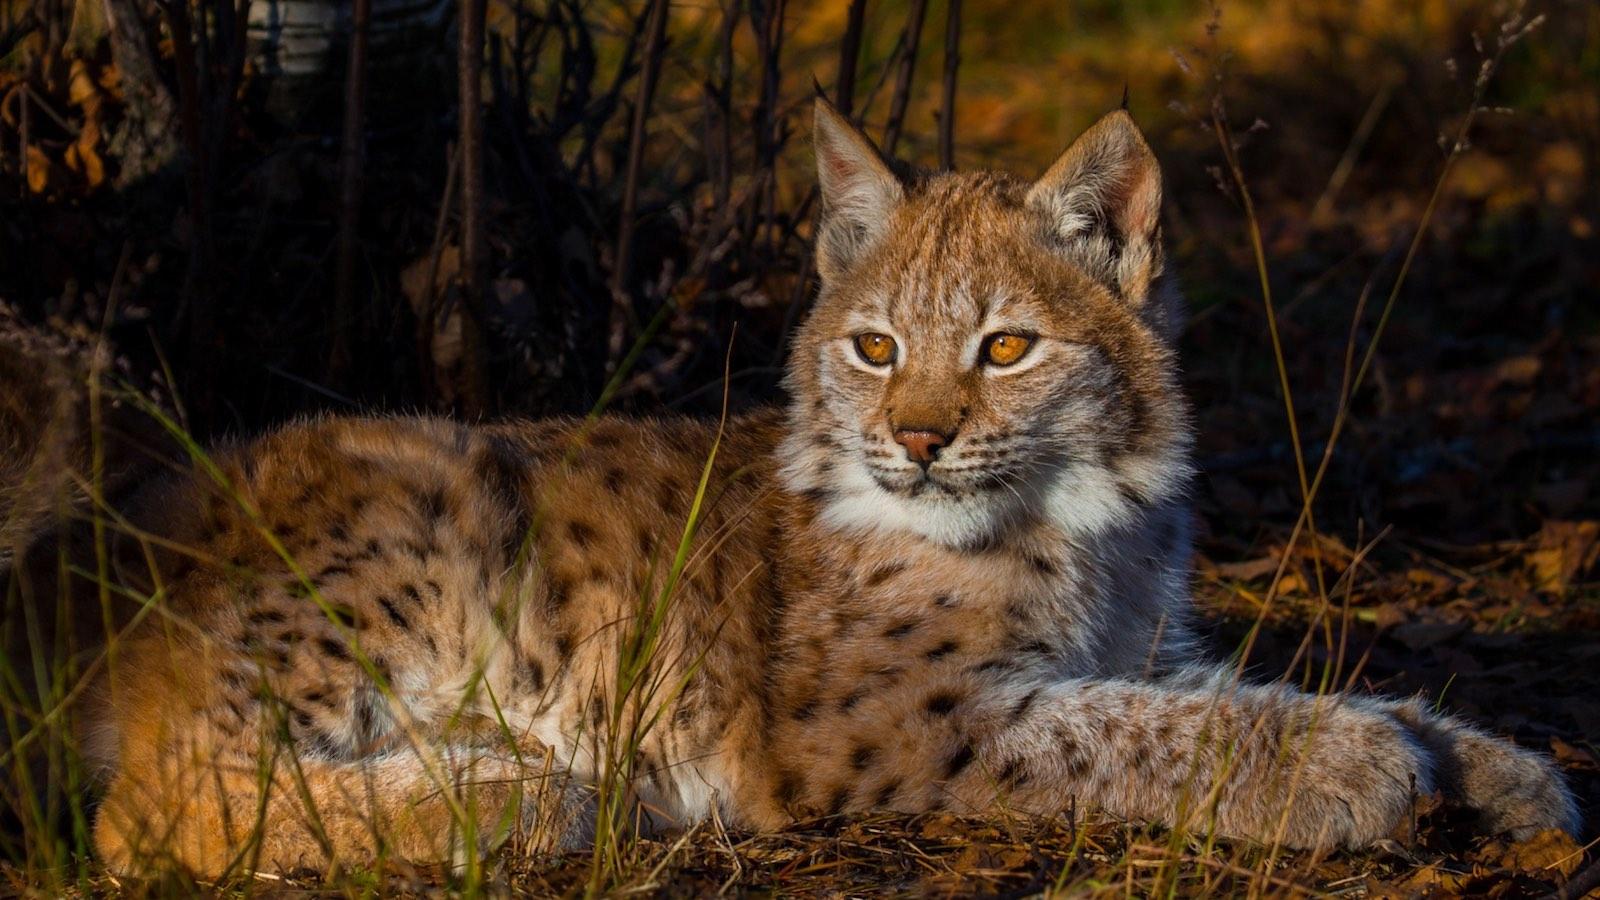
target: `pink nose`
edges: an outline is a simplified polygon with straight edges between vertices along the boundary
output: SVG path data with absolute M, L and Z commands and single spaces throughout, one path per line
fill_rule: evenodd
M 898 429 L 894 433 L 894 440 L 906 448 L 908 458 L 926 467 L 937 458 L 938 451 L 949 443 L 952 436 L 929 430 Z

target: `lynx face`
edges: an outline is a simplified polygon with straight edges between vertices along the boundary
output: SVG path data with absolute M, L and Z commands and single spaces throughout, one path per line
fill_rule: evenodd
M 789 381 L 799 428 L 784 449 L 790 484 L 825 498 L 825 517 L 842 526 L 908 530 L 953 545 L 991 542 L 1011 523 L 1046 517 L 1074 533 L 1096 532 L 1171 497 L 1185 481 L 1186 424 L 1170 347 L 1175 303 L 1162 275 L 1158 234 L 1159 178 L 1154 159 L 1125 114 L 1113 113 L 1082 138 L 1034 185 L 997 173 L 895 176 L 863 136 L 825 107 L 818 106 L 818 157 L 826 218 L 816 242 L 823 287 L 814 312 L 798 336 Z

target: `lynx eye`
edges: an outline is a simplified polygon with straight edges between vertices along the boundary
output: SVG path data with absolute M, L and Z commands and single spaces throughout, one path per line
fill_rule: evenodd
M 885 366 L 893 363 L 897 355 L 897 346 L 893 338 L 883 334 L 870 332 L 857 335 L 854 340 L 857 351 L 863 360 L 874 366 Z
M 983 360 L 990 364 L 1003 367 L 1015 364 L 1025 355 L 1033 342 L 1032 338 L 1022 335 L 1001 333 L 992 335 L 986 338 L 983 345 Z

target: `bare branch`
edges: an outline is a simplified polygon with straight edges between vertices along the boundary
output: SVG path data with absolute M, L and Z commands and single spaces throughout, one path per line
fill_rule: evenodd
M 922 29 L 926 15 L 927 0 L 912 0 L 905 29 L 905 51 L 900 59 L 883 146 L 884 155 L 892 158 L 901 135 L 908 106 Z
M 944 54 L 943 91 L 939 116 L 939 153 L 941 169 L 949 171 L 954 168 L 954 131 L 957 76 L 960 59 L 959 49 L 961 26 L 961 0 L 948 0 Z

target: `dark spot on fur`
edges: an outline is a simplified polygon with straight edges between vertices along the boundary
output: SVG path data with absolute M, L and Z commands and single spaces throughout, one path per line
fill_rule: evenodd
M 319 582 L 335 576 L 346 575 L 351 574 L 352 571 L 350 567 L 342 564 L 334 564 L 325 567 L 317 573 L 315 577 Z
M 1046 577 L 1056 577 L 1061 573 L 1057 562 L 1042 555 L 1036 554 L 1026 554 L 1025 559 L 1029 566 L 1039 574 Z
M 932 694 L 925 700 L 924 708 L 929 714 L 937 716 L 946 716 L 952 714 L 961 699 L 956 695 L 947 691 L 940 691 Z
M 606 472 L 603 478 L 603 482 L 605 489 L 613 495 L 617 495 L 622 492 L 625 481 L 625 474 L 620 468 L 610 468 Z
M 943 777 L 948 780 L 957 776 L 971 764 L 974 758 L 974 749 L 968 744 L 963 744 L 945 764 L 943 772 Z
M 671 513 L 677 508 L 679 501 L 679 489 L 671 480 L 663 478 L 657 485 L 657 502 L 661 511 Z
M 511 515 L 502 542 L 506 556 L 513 558 L 519 553 L 533 527 L 534 516 L 525 496 L 525 486 L 527 463 L 521 448 L 513 439 L 502 435 L 491 435 L 484 441 L 484 448 L 474 463 L 476 473 L 489 492 L 510 510 Z
M 404 585 L 400 588 L 400 592 L 407 600 L 416 605 L 421 606 L 423 602 L 419 592 L 415 586 L 409 583 Z
M 272 609 L 257 609 L 249 613 L 246 620 L 252 625 L 276 624 L 285 621 L 285 616 L 282 612 Z
M 856 771 L 863 771 L 871 764 L 876 757 L 878 752 L 877 748 L 869 745 L 860 745 L 853 750 L 850 759 L 850 767 Z
M 347 661 L 351 659 L 348 648 L 342 642 L 328 638 L 320 638 L 317 642 L 323 653 L 329 657 L 343 661 Z
M 795 707 L 791 713 L 791 717 L 798 721 L 808 721 L 815 716 L 817 704 L 814 699 L 805 702 Z
M 780 806 L 786 809 L 792 807 L 802 788 L 802 783 L 798 775 L 792 772 L 786 771 L 779 774 L 773 793 L 773 799 Z
M 430 579 L 426 579 L 423 584 L 434 600 L 439 600 L 442 596 L 442 588 L 438 581 Z
M 523 669 L 534 692 L 542 692 L 545 685 L 545 675 L 543 665 L 539 660 L 526 657 L 523 661 Z
M 930 661 L 937 661 L 954 652 L 959 648 L 959 642 L 952 640 L 946 640 L 925 652 L 925 658 Z
M 1040 693 L 1042 689 L 1036 688 L 1021 698 L 1009 713 L 1010 720 L 1014 723 L 1018 721 L 1025 715 Z
M 832 493 L 829 489 L 821 487 L 812 487 L 801 491 L 801 496 L 809 502 L 817 505 L 821 505 L 827 502 L 831 498 Z
M 934 599 L 934 603 L 937 607 L 944 608 L 948 608 L 954 606 L 956 602 L 955 598 L 951 595 L 940 595 Z
M 636 539 L 639 552 L 641 555 L 647 558 L 651 556 L 654 548 L 654 539 L 650 532 L 641 526 L 636 533 Z
M 1010 761 L 1001 769 L 997 776 L 997 781 L 1001 784 L 1015 787 L 1025 783 L 1028 775 L 1023 771 L 1023 760 L 1019 758 Z
M 917 623 L 913 621 L 906 621 L 897 624 L 891 627 L 884 632 L 884 637 L 894 639 L 900 639 L 911 633 L 917 627 Z
M 595 527 L 585 522 L 574 520 L 567 524 L 568 538 L 581 549 L 587 549 L 593 542 L 596 536 Z
M 829 816 L 836 816 L 842 813 L 849 799 L 850 789 L 842 784 L 831 791 L 825 814 Z
M 376 724 L 376 711 L 368 698 L 360 698 L 353 704 L 357 731 L 363 741 L 370 741 L 378 737 L 378 730 Z
M 1000 658 L 990 658 L 973 667 L 971 671 L 977 673 L 996 671 L 1003 671 L 1015 668 L 1015 664 L 1008 660 Z
M 330 538 L 341 543 L 348 541 L 350 537 L 348 526 L 343 521 L 336 521 L 328 528 L 327 533 Z
M 842 698 L 838 707 L 840 712 L 847 712 L 854 708 L 866 694 L 865 688 L 858 688 Z
M 386 596 L 378 596 L 377 602 L 393 624 L 404 630 L 410 630 L 409 620 L 399 611 L 393 600 Z
M 880 585 L 884 582 L 905 570 L 906 566 L 902 563 L 893 563 L 876 568 L 867 576 L 864 582 L 865 587 L 872 588 Z
M 1089 771 L 1089 764 L 1081 755 L 1073 754 L 1064 755 L 1063 762 L 1067 774 L 1070 779 L 1077 780 L 1085 778 Z
M 365 628 L 367 624 L 363 618 L 351 607 L 343 605 L 330 605 L 326 613 L 337 623 L 347 628 L 358 629 Z
M 573 640 L 571 636 L 565 634 L 558 637 L 555 642 L 556 651 L 559 658 L 564 662 L 570 659 L 573 649 Z
M 565 577 L 553 574 L 548 583 L 549 597 L 548 601 L 551 609 L 558 610 L 564 608 L 571 600 L 573 589 L 572 583 Z
M 414 497 L 416 508 L 426 523 L 432 525 L 445 518 L 448 510 L 447 497 L 444 488 L 435 486 L 428 489 L 418 491 Z
M 889 806 L 900 789 L 902 782 L 898 779 L 893 779 L 881 786 L 874 797 L 873 807 L 884 808 Z
M 1129 504 L 1135 506 L 1141 506 L 1145 504 L 1145 499 L 1135 486 L 1129 483 L 1121 481 L 1116 481 L 1116 487 L 1123 500 Z

